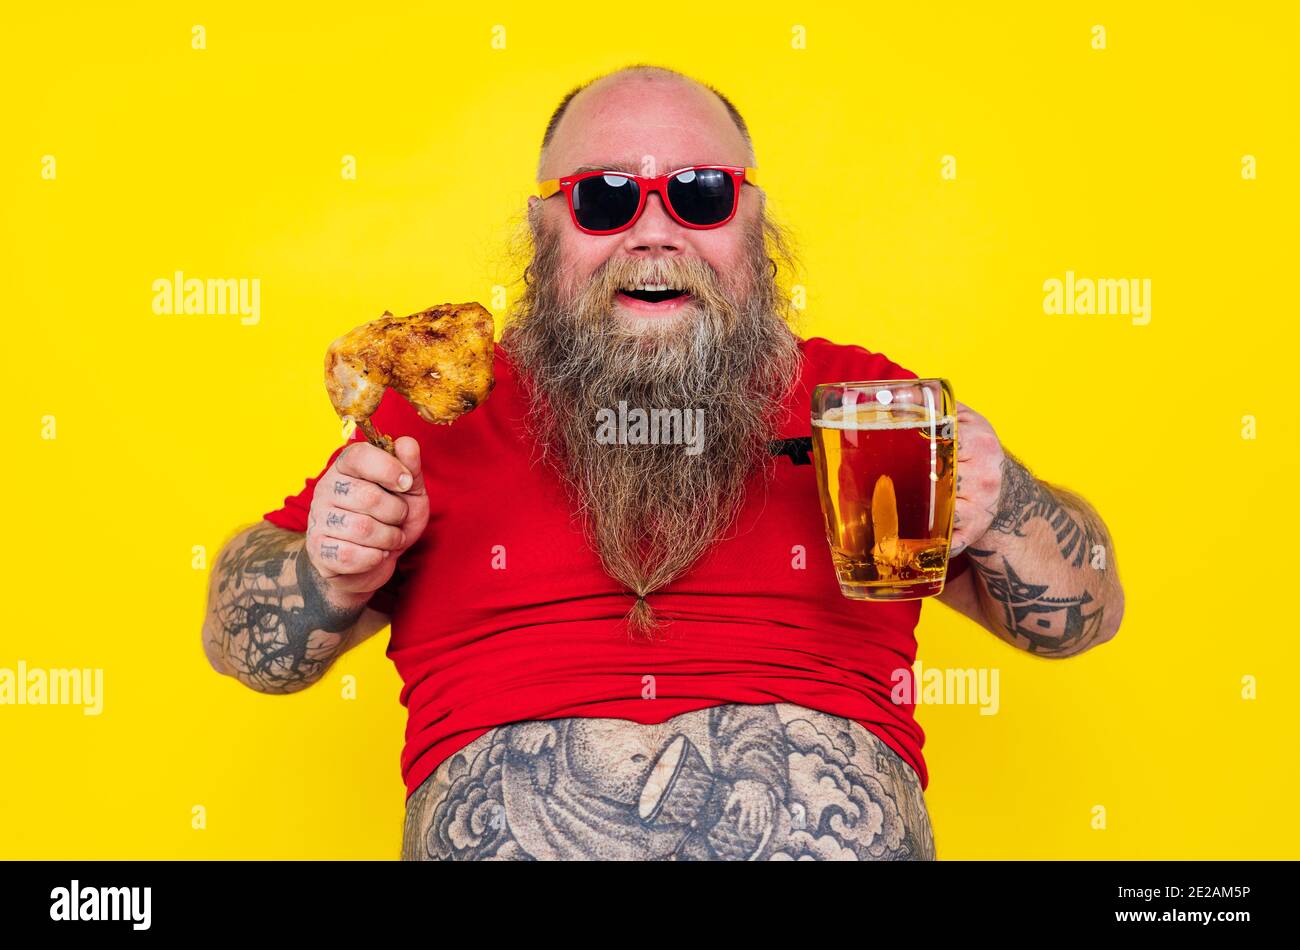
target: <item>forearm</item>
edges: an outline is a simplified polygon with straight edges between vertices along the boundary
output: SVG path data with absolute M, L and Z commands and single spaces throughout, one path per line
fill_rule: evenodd
M 225 547 L 213 570 L 203 631 L 205 651 L 214 668 L 263 693 L 287 693 L 302 689 L 319 679 L 342 650 L 365 608 L 365 598 L 350 598 L 341 605 L 324 596 L 321 579 L 306 554 L 303 535 L 262 522 L 237 536 Z
M 967 548 L 984 612 L 998 634 L 1017 647 L 1049 658 L 1075 655 L 1113 637 L 1118 630 L 1125 602 L 1116 567 L 1114 546 L 1102 520 L 1085 500 L 1069 491 L 1036 480 L 1020 461 L 1007 454 L 1002 466 L 1002 487 L 991 527 Z

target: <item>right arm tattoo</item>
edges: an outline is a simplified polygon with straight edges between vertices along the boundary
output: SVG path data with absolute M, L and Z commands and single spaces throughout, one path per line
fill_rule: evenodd
M 213 573 L 205 632 L 209 656 L 220 656 L 228 672 L 250 688 L 267 693 L 290 693 L 304 688 L 319 679 L 339 653 L 365 605 L 343 610 L 330 603 L 322 593 L 320 576 L 307 555 L 304 536 L 264 523 L 253 527 L 242 540 L 226 547 Z

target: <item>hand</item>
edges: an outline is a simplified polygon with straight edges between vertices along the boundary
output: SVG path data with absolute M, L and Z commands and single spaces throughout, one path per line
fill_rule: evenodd
M 350 607 L 365 602 L 392 577 L 399 555 L 420 538 L 428 522 L 429 506 L 422 471 L 418 441 L 408 435 L 395 440 L 396 457 L 369 443 L 357 441 L 344 449 L 316 484 L 306 532 L 306 550 L 312 566 L 320 573 L 325 595 L 338 606 Z
M 1002 486 L 1002 472 L 1005 453 L 991 425 L 983 416 L 959 402 L 957 406 L 958 439 L 956 500 L 950 557 L 958 554 L 988 530 L 996 514 Z
M 774 803 L 772 794 L 765 783 L 748 779 L 741 779 L 734 783 L 723 808 L 724 814 L 730 814 L 734 809 L 736 813 L 736 825 L 744 833 L 760 836 L 766 832 L 772 821 Z
M 555 728 L 549 723 L 537 721 L 517 723 L 509 732 L 509 746 L 514 751 L 533 756 L 539 755 L 555 745 L 557 734 Z

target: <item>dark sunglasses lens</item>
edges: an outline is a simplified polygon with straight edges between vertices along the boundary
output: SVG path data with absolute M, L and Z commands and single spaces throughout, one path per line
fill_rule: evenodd
M 699 225 L 712 225 L 723 221 L 732 213 L 735 200 L 735 183 L 731 172 L 714 169 L 698 169 L 681 172 L 670 179 L 667 188 L 670 201 L 678 216 L 689 223 Z
M 590 177 L 582 180 L 573 187 L 572 198 L 574 214 L 579 224 L 587 229 L 602 231 L 615 229 L 627 224 L 635 214 L 639 201 L 639 185 L 630 179 L 619 175 L 607 174 Z

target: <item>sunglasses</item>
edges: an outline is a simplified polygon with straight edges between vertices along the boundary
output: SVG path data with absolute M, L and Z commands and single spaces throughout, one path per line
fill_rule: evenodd
M 709 229 L 722 226 L 733 218 L 739 206 L 740 186 L 746 182 L 756 186 L 756 169 L 723 165 L 697 165 L 683 168 L 663 176 L 647 177 L 615 171 L 591 171 L 539 183 L 540 197 L 546 199 L 560 192 L 566 196 L 574 225 L 584 233 L 598 235 L 618 233 L 631 227 L 640 218 L 650 193 L 657 193 L 672 218 L 689 229 Z

